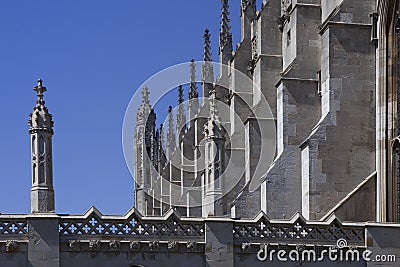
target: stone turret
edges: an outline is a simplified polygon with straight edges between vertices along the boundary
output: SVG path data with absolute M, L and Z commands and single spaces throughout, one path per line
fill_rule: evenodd
M 206 29 L 204 35 L 204 50 L 202 72 L 202 82 L 203 80 L 202 89 L 202 97 L 206 98 L 209 96 L 210 92 L 213 88 L 214 76 L 214 72 L 212 62 L 211 46 L 210 41 L 210 34 L 208 29 Z
M 224 137 L 223 130 L 219 116 L 217 106 L 216 91 L 212 90 L 209 100 L 210 113 L 208 120 L 204 126 L 205 144 L 205 172 L 204 176 L 205 192 L 205 205 L 203 205 L 203 217 L 206 217 L 210 215 L 215 216 L 222 216 L 224 212 L 222 196 L 222 182 L 220 177 L 223 172 L 224 152 Z
M 184 103 L 183 92 L 183 86 L 181 85 L 179 85 L 178 90 L 178 109 L 176 117 L 176 133 L 178 134 L 179 140 L 180 141 L 185 132 L 186 126 L 186 119 Z
M 47 90 L 43 85 L 42 80 L 38 79 L 38 85 L 34 89 L 37 93 L 37 97 L 36 105 L 30 115 L 29 126 L 29 132 L 31 136 L 32 171 L 31 205 L 31 213 L 55 213 L 55 205 L 53 184 L 52 155 L 52 148 L 53 124 L 52 116 L 45 105 L 45 101 L 43 100 L 44 94 Z
M 199 108 L 198 91 L 196 80 L 196 67 L 193 59 L 192 59 L 190 67 L 190 89 L 188 95 L 188 117 L 189 125 L 192 126 L 193 124 L 193 120 L 197 113 Z

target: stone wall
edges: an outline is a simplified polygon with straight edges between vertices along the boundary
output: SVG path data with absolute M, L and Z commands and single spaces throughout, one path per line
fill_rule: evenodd
M 321 79 L 322 91 L 322 118 L 308 139 L 310 184 L 309 192 L 310 200 L 310 219 L 318 219 L 374 172 L 375 166 L 375 47 L 370 41 L 371 25 L 354 23 L 346 22 L 335 23 L 329 21 L 322 33 L 322 52 Z M 346 13 L 346 9 L 341 9 L 337 16 Z M 363 13 L 366 17 L 370 10 L 366 9 Z M 349 6 L 351 1 L 345 1 Z M 363 6 L 370 8 L 369 4 Z
M 302 210 L 301 183 L 301 151 L 300 146 L 310 133 L 320 118 L 316 112 L 320 107 L 320 98 L 318 94 L 318 72 L 320 68 L 320 47 L 318 27 L 320 20 L 320 10 L 319 5 L 299 2 L 294 5 L 283 22 L 282 37 L 283 71 L 280 75 L 280 79 L 276 86 L 277 110 L 277 158 L 266 175 L 266 179 L 262 186 L 265 200 L 263 211 L 273 218 L 291 217 L 295 213 Z

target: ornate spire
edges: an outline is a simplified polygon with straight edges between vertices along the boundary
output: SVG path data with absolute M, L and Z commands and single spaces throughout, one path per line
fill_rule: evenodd
M 38 85 L 33 88 L 37 92 L 37 96 L 36 105 L 33 109 L 33 111 L 30 115 L 30 119 L 28 123 L 30 127 L 30 133 L 39 130 L 43 131 L 47 131 L 48 133 L 53 134 L 53 125 L 52 116 L 45 105 L 44 97 L 44 93 L 48 90 L 43 86 L 43 82 L 40 78 L 38 81 Z
M 147 86 L 144 86 L 142 90 L 142 103 L 148 104 L 150 103 L 149 100 L 149 91 Z
M 178 90 L 178 110 L 176 120 L 176 131 L 178 134 L 178 135 L 180 139 L 183 135 L 186 128 L 186 120 L 184 104 L 183 91 L 183 86 L 181 85 L 179 85 Z
M 174 122 L 173 123 L 174 118 L 173 117 L 172 106 L 169 106 L 168 113 L 168 122 L 167 137 L 167 141 L 166 146 L 167 144 L 167 150 L 168 158 L 171 158 L 172 152 L 174 151 L 176 144 L 176 139 L 175 135 Z
M 203 37 L 204 39 L 204 54 L 203 61 L 209 62 L 207 61 L 212 61 L 211 44 L 210 40 L 210 36 L 209 29 L 206 29 Z
M 181 85 L 179 85 L 178 90 L 178 104 L 182 104 L 184 102 L 183 93 L 183 86 Z
M 39 105 L 44 105 L 45 103 L 43 99 L 44 95 L 44 91 L 45 92 L 47 91 L 46 87 L 43 86 L 43 82 L 40 78 L 37 82 L 38 82 L 38 85 L 34 87 L 34 89 L 37 93 L 38 98 L 36 102 L 38 106 Z
M 198 98 L 198 90 L 196 82 L 196 68 L 195 64 L 194 59 L 191 60 L 190 71 L 190 89 L 188 97 L 190 99 Z
M 192 125 L 192 121 L 196 115 L 198 111 L 199 107 L 198 94 L 198 90 L 196 80 L 196 66 L 194 60 L 195 59 L 192 59 L 190 67 L 190 88 L 188 96 L 188 110 L 189 118 L 188 120 L 190 125 Z
M 29 123 L 29 132 L 31 136 L 32 174 L 31 203 L 31 213 L 54 213 L 55 211 L 52 163 L 52 148 L 53 124 L 52 116 L 45 105 L 44 94 L 47 90 L 43 85 L 42 80 L 38 79 L 38 85 L 33 88 L 37 93 L 37 97 L 36 105 L 30 115 Z
M 221 0 L 222 4 L 221 26 L 220 30 L 219 51 L 221 62 L 219 63 L 226 64 L 231 60 L 233 48 L 232 47 L 232 37 L 230 25 L 229 12 L 229 5 L 228 0 Z
M 204 98 L 208 97 L 211 90 L 212 90 L 214 79 L 214 72 L 212 62 L 211 50 L 210 39 L 210 34 L 208 29 L 206 29 L 204 35 L 204 62 L 202 68 L 202 79 L 203 83 L 202 88 L 202 95 Z
M 142 101 L 137 113 L 137 119 L 136 121 L 137 125 L 143 125 L 145 124 L 152 109 L 152 106 L 150 105 L 149 96 L 149 91 L 147 86 L 144 86 L 142 90 Z

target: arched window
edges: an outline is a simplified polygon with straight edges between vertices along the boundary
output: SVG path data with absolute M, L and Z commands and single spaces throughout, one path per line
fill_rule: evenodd
M 36 135 L 32 136 L 32 144 L 31 142 L 32 147 L 31 152 L 32 150 L 32 154 L 36 154 L 36 145 L 35 140 L 36 142 L 36 136 L 34 136 Z

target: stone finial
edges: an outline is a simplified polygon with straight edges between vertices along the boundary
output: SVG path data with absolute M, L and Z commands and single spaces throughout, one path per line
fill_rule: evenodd
M 184 102 L 183 93 L 183 86 L 181 85 L 179 85 L 178 90 L 178 104 L 182 104 Z
M 36 105 L 44 105 L 45 103 L 43 99 L 44 93 L 45 92 L 47 91 L 47 88 L 43 86 L 43 81 L 40 79 L 38 79 L 38 85 L 34 87 L 34 89 L 37 93 L 38 98 L 36 103 L 38 104 Z
M 202 68 L 202 79 L 203 83 L 202 88 L 202 97 L 206 98 L 210 95 L 209 94 L 213 87 L 214 77 L 214 71 L 213 66 L 211 62 L 212 60 L 211 55 L 210 34 L 208 29 L 205 30 L 204 39 L 204 60 Z
M 147 86 L 144 86 L 142 90 L 142 101 L 139 108 L 137 112 L 136 118 L 136 122 L 138 126 L 142 126 L 146 124 L 148 119 L 148 117 L 152 109 L 152 107 L 149 100 L 149 90 Z
M 195 82 L 196 80 L 196 69 L 195 60 L 193 59 L 191 59 L 190 70 L 190 82 Z
M 233 48 L 232 45 L 232 37 L 229 14 L 230 15 L 229 9 L 229 5 L 228 0 L 221 0 L 222 4 L 221 25 L 220 31 L 219 50 L 220 55 L 224 54 L 223 59 L 222 64 L 227 64 L 230 59 L 231 59 L 232 55 Z
M 196 66 L 194 60 L 195 59 L 192 59 L 190 67 L 190 88 L 188 96 L 188 114 L 189 118 L 188 119 L 189 123 L 189 127 L 193 126 L 193 120 L 198 112 L 199 108 L 198 90 L 196 80 Z
M 142 90 L 142 103 L 150 104 L 148 103 L 150 103 L 149 100 L 149 91 L 147 86 L 144 86 Z
M 176 145 L 176 141 L 174 125 L 174 119 L 172 110 L 172 106 L 169 106 L 168 113 L 168 122 L 167 135 L 167 139 L 166 141 L 168 158 L 171 158 L 172 153 L 174 150 Z
M 179 85 L 178 90 L 178 109 L 176 119 L 176 131 L 180 138 L 182 137 L 186 128 L 186 120 L 184 103 L 183 92 L 183 86 L 181 85 Z
M 212 61 L 211 45 L 210 38 L 211 36 L 209 32 L 209 29 L 206 29 L 203 37 L 204 39 L 204 52 L 203 61 Z
M 194 59 L 191 60 L 190 71 L 190 88 L 188 96 L 189 99 L 193 99 L 198 98 L 198 90 L 196 82 L 196 66 L 194 60 Z
M 164 135 L 164 128 L 163 124 L 160 124 L 159 129 L 160 139 L 159 137 L 160 147 L 162 150 L 165 146 Z
M 221 26 L 220 30 L 219 39 L 219 64 L 220 62 L 219 71 L 219 75 L 218 82 L 226 87 L 228 82 L 228 68 L 226 67 L 232 59 L 232 54 L 233 50 L 232 43 L 232 35 L 230 27 L 229 10 L 228 0 L 221 0 L 222 4 Z
M 38 130 L 43 130 L 49 132 L 52 136 L 54 123 L 52 119 L 52 116 L 45 105 L 44 96 L 44 92 L 46 92 L 47 88 L 43 86 L 43 82 L 40 78 L 38 81 L 38 85 L 33 88 L 37 93 L 37 97 L 36 105 L 33 109 L 33 111 L 30 115 L 30 120 L 29 118 L 28 124 L 30 127 L 29 131 L 32 133 Z

